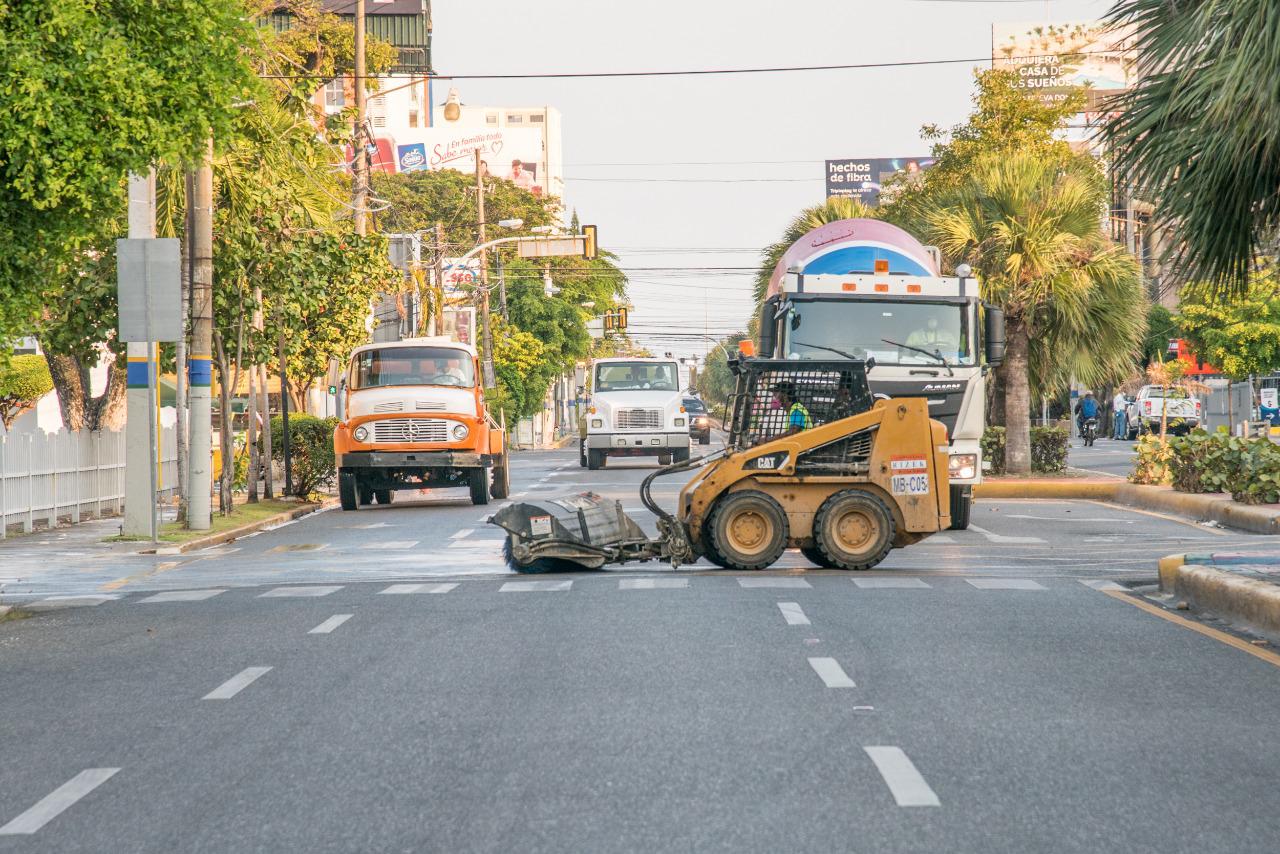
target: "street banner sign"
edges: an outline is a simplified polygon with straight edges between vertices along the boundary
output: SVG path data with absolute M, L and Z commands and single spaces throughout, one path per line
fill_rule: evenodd
M 582 236 L 559 236 L 546 238 L 528 239 L 522 239 L 517 243 L 520 258 L 533 258 L 574 256 L 583 257 L 586 251 L 586 238 Z
M 119 314 L 119 340 L 126 342 L 172 342 L 180 340 L 183 334 L 179 240 L 175 238 L 117 239 L 117 267 Z

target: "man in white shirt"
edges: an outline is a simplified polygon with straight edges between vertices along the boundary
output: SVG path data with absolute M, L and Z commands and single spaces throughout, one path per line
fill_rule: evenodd
M 1117 391 L 1113 401 L 1113 440 L 1125 440 L 1128 436 L 1127 413 L 1127 398 L 1123 391 Z

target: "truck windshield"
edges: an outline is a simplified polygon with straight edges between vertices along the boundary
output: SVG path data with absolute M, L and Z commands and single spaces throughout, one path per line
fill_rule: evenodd
M 360 352 L 353 357 L 348 383 L 351 389 L 391 386 L 418 385 L 435 385 L 473 388 L 475 383 L 473 360 L 467 351 L 444 347 L 387 347 Z
M 678 372 L 676 363 L 626 362 L 598 364 L 594 380 L 594 391 L 649 390 L 672 391 L 678 390 Z
M 787 355 L 792 358 L 811 359 L 831 359 L 831 352 L 810 345 L 833 347 L 861 358 L 873 357 L 878 365 L 938 365 L 937 360 L 918 352 L 886 343 L 886 339 L 931 352 L 939 352 L 950 364 L 973 365 L 975 348 L 971 333 L 968 306 L 941 303 L 837 300 L 795 301 L 795 319 L 787 337 Z

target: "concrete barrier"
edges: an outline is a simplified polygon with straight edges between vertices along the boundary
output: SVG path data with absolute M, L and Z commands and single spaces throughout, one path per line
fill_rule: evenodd
M 1160 589 L 1186 601 L 1192 608 L 1219 616 L 1235 624 L 1274 638 L 1280 638 L 1280 585 L 1238 575 L 1213 564 L 1227 565 L 1240 559 L 1227 556 L 1203 555 L 1172 555 L 1160 561 Z

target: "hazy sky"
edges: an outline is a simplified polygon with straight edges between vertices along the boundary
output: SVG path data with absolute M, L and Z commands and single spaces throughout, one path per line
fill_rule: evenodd
M 744 327 L 752 308 L 750 279 L 762 247 L 776 239 L 792 215 L 824 198 L 824 159 L 926 154 L 918 129 L 926 122 L 949 126 L 963 120 L 971 105 L 972 69 L 987 64 L 701 77 L 455 82 L 464 104 L 551 105 L 562 111 L 567 205 L 600 227 L 601 244 L 619 255 L 631 279 L 632 335 L 656 352 L 703 353 L 712 345 L 695 337 L 663 340 L 670 333 L 721 335 Z M 643 3 L 608 0 L 434 0 L 434 65 L 438 74 L 565 72 L 815 65 L 989 56 L 992 21 L 1092 20 L 1107 12 L 1111 0 L 788 0 L 653 0 Z

